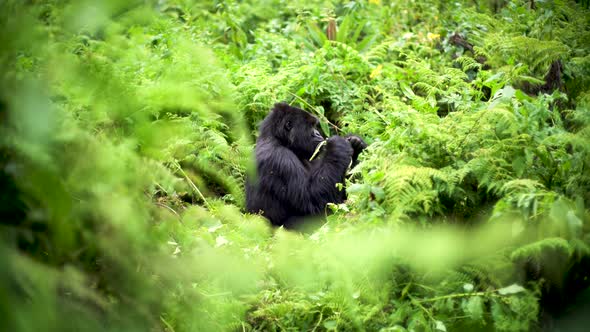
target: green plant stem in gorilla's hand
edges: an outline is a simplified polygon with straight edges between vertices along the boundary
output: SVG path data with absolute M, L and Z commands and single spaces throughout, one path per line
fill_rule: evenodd
M 314 152 L 310 158 L 309 161 L 312 161 L 318 154 L 321 149 L 327 142 L 327 140 L 323 140 L 325 141 L 320 142 L 317 146 Z
M 309 160 L 311 163 L 319 153 L 319 152 L 322 148 L 327 142 L 327 140 L 323 140 L 325 141 L 320 142 L 317 146 Z M 347 172 L 350 170 L 353 163 L 353 159 L 351 159 L 351 160 L 348 167 L 347 168 Z

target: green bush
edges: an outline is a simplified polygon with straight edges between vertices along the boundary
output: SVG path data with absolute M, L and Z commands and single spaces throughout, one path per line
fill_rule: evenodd
M 590 15 L 586 4 L 569 1 L 360 1 L 278 0 L 256 1 L 7 1 L 0 3 L 0 180 L 0 262 L 0 309 L 7 331 L 75 331 L 362 330 L 373 331 L 534 330 L 543 327 L 541 317 L 587 287 L 590 246 Z M 262 217 L 244 213 L 244 177 L 250 168 L 258 124 L 275 102 L 286 101 L 319 116 L 325 135 L 356 133 L 371 144 L 347 179 L 348 202 L 327 207 L 326 222 L 305 235 L 270 227 Z

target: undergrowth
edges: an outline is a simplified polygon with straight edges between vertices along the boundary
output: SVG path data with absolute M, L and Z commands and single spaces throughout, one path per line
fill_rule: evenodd
M 0 306 L 6 330 L 211 331 L 225 330 L 518 331 L 541 329 L 545 320 L 587 286 L 590 246 L 590 15 L 586 1 L 322 1 L 318 0 L 212 1 L 7 1 L 0 4 L 0 131 L 0 196 L 1 236 Z M 325 135 L 356 133 L 371 143 L 347 181 L 348 202 L 327 207 L 325 222 L 306 235 L 271 228 L 262 217 L 244 213 L 244 177 L 252 168 L 252 155 L 258 125 L 275 102 L 286 101 L 318 116 Z

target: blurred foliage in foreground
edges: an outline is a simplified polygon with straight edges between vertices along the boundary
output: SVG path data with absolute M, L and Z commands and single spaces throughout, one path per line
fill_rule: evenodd
M 219 1 L 109 1 L 7 0 L 0 2 L 0 237 L 0 315 L 6 331 L 214 331 L 225 330 L 510 331 L 533 330 L 552 324 L 551 315 L 573 301 L 577 293 L 587 287 L 590 264 L 590 18 L 587 1 L 336 1 L 311 0 Z M 276 101 L 288 101 L 320 116 L 326 134 L 358 133 L 372 143 L 353 173 L 347 205 L 334 206 L 326 224 L 306 235 L 271 229 L 261 217 L 243 214 L 243 179 L 249 164 L 258 123 Z

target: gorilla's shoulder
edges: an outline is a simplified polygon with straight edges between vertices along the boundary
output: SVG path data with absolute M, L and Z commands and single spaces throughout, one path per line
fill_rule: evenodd
M 256 160 L 259 168 L 269 170 L 269 169 L 281 171 L 281 173 L 291 171 L 297 168 L 297 166 L 300 162 L 296 155 L 292 151 L 276 142 L 272 140 L 262 140 L 257 143 L 256 150 Z

